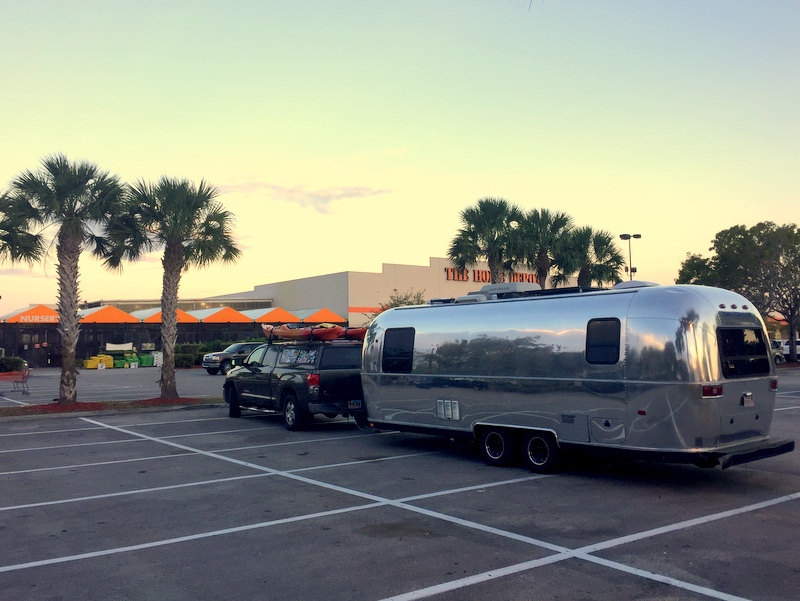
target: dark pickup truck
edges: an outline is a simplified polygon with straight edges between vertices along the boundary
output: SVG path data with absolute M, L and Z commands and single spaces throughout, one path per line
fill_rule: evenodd
M 275 342 L 257 347 L 245 360 L 243 365 L 228 372 L 223 387 L 223 395 L 229 406 L 229 417 L 241 417 L 241 408 L 282 412 L 286 429 L 297 430 L 312 419 L 314 414 L 322 414 L 327 417 L 352 416 L 357 423 L 365 423 L 366 419 L 361 382 L 361 341 L 336 340 L 332 341 L 305 341 Z

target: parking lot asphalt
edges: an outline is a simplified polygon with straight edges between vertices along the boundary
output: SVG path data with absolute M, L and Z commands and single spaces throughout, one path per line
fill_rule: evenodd
M 134 369 L 80 369 L 77 381 L 77 398 L 78 402 L 123 401 L 157 398 L 160 394 L 159 380 L 161 371 L 157 366 Z M 14 390 L 13 385 L 5 382 L 0 383 L 0 408 L 38 404 L 52 403 L 59 393 L 60 368 L 33 368 L 27 383 L 28 387 L 27 394 L 18 387 Z M 176 381 L 179 395 L 186 398 L 222 399 L 223 375 L 210 376 L 204 369 L 178 369 L 176 373 Z
M 797 600 L 800 596 L 800 457 L 796 452 L 724 470 L 648 463 L 588 464 L 573 461 L 556 475 L 538 476 L 518 467 L 494 468 L 484 465 L 473 450 L 435 437 L 361 430 L 347 420 L 321 418 L 302 432 L 286 432 L 280 417 L 255 414 L 231 420 L 223 403 L 169 410 L 6 418 L 0 420 L 0 599 L 109 599 L 122 600 L 287 599 L 320 600 L 437 599 L 683 600 L 706 599 Z M 794 439 L 800 425 L 800 374 L 781 372 L 772 436 Z M 199 390 L 213 395 L 223 380 L 192 369 Z

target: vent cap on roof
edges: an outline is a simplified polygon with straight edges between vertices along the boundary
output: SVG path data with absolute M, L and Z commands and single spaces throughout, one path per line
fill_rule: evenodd
M 619 289 L 628 289 L 633 288 L 646 287 L 659 286 L 659 284 L 653 282 L 636 280 L 630 281 L 625 281 L 615 284 L 612 289 L 616 290 Z
M 483 302 L 488 300 L 486 295 L 475 293 L 469 293 L 471 294 L 460 296 L 455 298 L 455 304 L 465 304 Z

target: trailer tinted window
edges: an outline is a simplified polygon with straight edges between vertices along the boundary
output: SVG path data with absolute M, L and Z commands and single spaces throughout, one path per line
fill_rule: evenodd
M 415 330 L 412 328 L 390 328 L 385 331 L 382 361 L 382 371 L 385 373 L 411 373 L 413 362 L 413 353 Z
M 762 330 L 758 328 L 718 328 L 717 335 L 722 365 L 723 376 L 727 378 L 734 378 L 769 374 L 771 364 Z
M 614 318 L 607 319 L 596 319 L 588 322 L 586 333 L 586 361 L 591 364 L 615 364 L 619 361 L 620 353 L 620 334 L 621 328 L 619 319 Z

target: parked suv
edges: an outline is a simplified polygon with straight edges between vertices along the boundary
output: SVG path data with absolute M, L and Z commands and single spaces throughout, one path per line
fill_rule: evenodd
M 366 423 L 361 382 L 361 341 L 336 340 L 330 341 L 307 340 L 303 341 L 277 342 L 261 345 L 251 353 L 242 366 L 232 370 L 227 374 L 222 395 L 229 404 L 229 417 L 240 417 L 242 407 L 283 413 L 285 427 L 290 430 L 299 429 L 317 413 L 330 418 L 340 415 L 354 418 L 357 423 Z
M 241 365 L 244 359 L 256 348 L 263 343 L 257 342 L 244 342 L 242 343 L 234 343 L 222 351 L 205 354 L 202 363 L 202 367 L 206 369 L 209 374 L 215 375 L 221 372 L 226 375 L 234 365 Z

